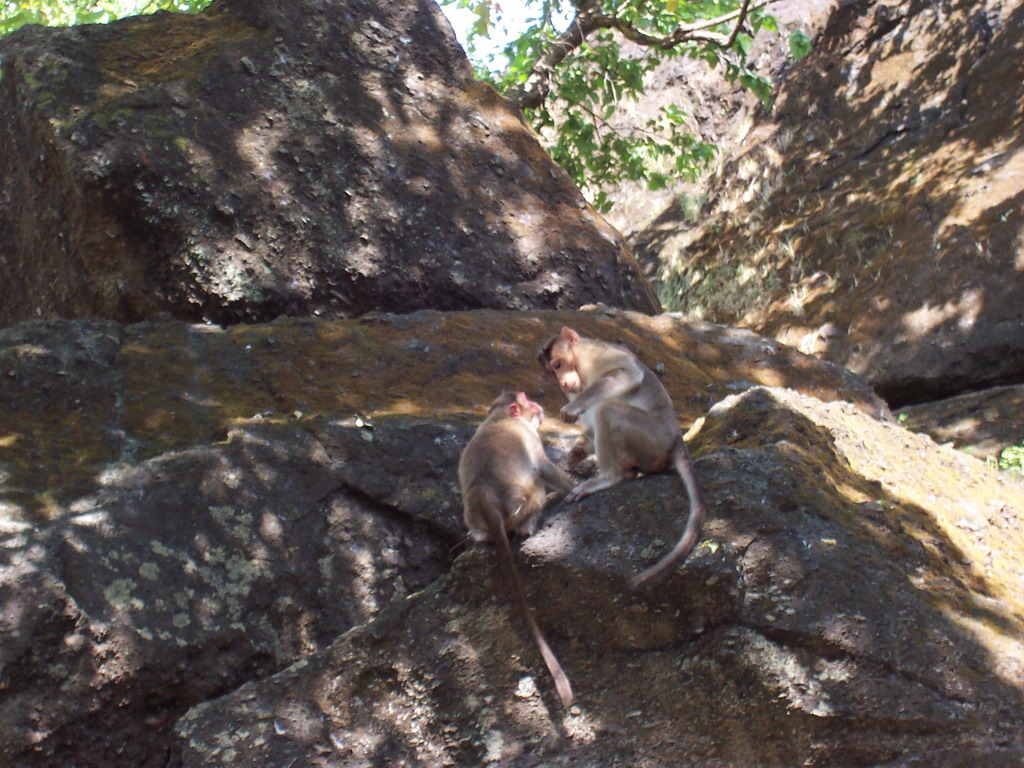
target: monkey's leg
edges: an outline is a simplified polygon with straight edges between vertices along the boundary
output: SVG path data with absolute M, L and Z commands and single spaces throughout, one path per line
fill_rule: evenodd
M 659 471 L 664 469 L 666 460 L 674 443 L 676 425 L 670 425 L 670 429 L 643 410 L 619 401 L 609 401 L 599 405 L 594 414 L 594 438 L 598 467 L 598 475 L 580 484 L 566 497 L 566 501 L 572 502 L 613 486 L 629 475 L 635 476 L 635 471 Z
M 524 536 L 532 535 L 535 531 L 537 526 L 537 515 L 547 499 L 542 485 L 537 484 L 529 489 L 519 490 L 510 495 L 504 505 L 503 511 L 507 530 L 515 531 L 517 535 Z
M 565 498 L 565 502 L 571 503 L 608 488 L 616 484 L 622 480 L 621 476 L 599 475 L 583 482 L 574 488 Z

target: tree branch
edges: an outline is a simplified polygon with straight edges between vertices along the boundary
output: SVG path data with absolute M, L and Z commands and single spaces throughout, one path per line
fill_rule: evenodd
M 739 18 L 736 28 L 741 27 L 743 22 L 748 14 L 752 11 L 765 7 L 776 0 L 758 0 L 755 3 L 745 2 L 741 8 L 713 19 L 702 20 L 689 25 L 682 25 L 677 29 L 682 29 L 686 31 L 696 31 L 705 29 Z
M 592 33 L 600 29 L 613 29 L 629 40 L 642 47 L 654 47 L 669 50 L 685 42 L 702 42 L 725 49 L 733 45 L 749 13 L 766 6 L 774 0 L 745 0 L 739 9 L 715 18 L 678 26 L 667 36 L 649 36 L 622 18 L 602 15 L 599 0 L 571 0 L 577 11 L 568 27 L 559 37 L 552 41 L 536 62 L 525 82 L 509 89 L 505 96 L 521 109 L 537 108 L 543 104 L 550 92 L 552 74 L 559 65 L 581 46 Z M 736 24 L 729 35 L 709 30 L 713 27 L 735 20 Z
M 568 56 L 582 45 L 587 36 L 598 28 L 593 23 L 593 19 L 600 11 L 599 0 L 574 0 L 573 4 L 577 11 L 567 29 L 550 44 L 534 65 L 529 76 L 523 84 L 512 87 L 504 95 L 521 109 L 534 108 L 541 106 L 549 95 L 551 74 Z
M 740 9 L 738 9 L 739 13 L 738 21 L 737 21 L 729 38 L 724 47 L 727 49 L 731 47 L 735 41 L 742 27 L 749 10 L 751 0 L 743 0 L 743 3 Z M 767 5 L 767 0 L 762 4 Z

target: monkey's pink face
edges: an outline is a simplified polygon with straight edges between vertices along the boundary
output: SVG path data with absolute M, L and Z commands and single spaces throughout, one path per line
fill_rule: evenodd
M 544 416 L 543 408 L 537 403 L 529 399 L 524 393 L 521 392 L 516 395 L 516 402 L 519 406 L 521 410 L 521 417 L 536 426 L 539 426 L 543 422 Z

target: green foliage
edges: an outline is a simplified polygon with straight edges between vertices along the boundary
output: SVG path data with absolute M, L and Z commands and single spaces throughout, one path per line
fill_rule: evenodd
M 127 16 L 151 13 L 160 10 L 188 12 L 196 12 L 207 6 L 211 0 L 0 0 L 0 35 L 4 35 L 24 25 L 35 24 L 50 26 L 67 26 L 92 23 L 104 23 Z
M 1020 444 L 1008 446 L 1002 450 L 998 459 L 990 461 L 1001 470 L 1013 473 L 1019 476 L 1024 474 L 1024 440 Z
M 728 46 L 698 35 L 672 45 L 633 45 L 624 53 L 621 33 L 605 28 L 596 29 L 552 69 L 549 96 L 540 106 L 523 110 L 546 144 L 551 157 L 565 169 L 598 209 L 606 212 L 612 204 L 603 190 L 625 180 L 645 183 L 649 189 L 660 189 L 679 179 L 693 180 L 707 167 L 717 149 L 693 135 L 694 122 L 673 104 L 642 122 L 618 117 L 645 93 L 645 77 L 666 60 L 683 58 L 702 59 L 713 67 L 720 67 L 727 79 L 749 89 L 767 106 L 772 98 L 772 83 L 748 67 L 746 63 L 757 30 L 778 31 L 776 19 L 755 9 Z M 503 52 L 508 64 L 496 73 L 479 58 L 482 44 L 495 28 L 498 5 L 494 0 L 439 0 L 442 4 L 471 9 L 480 21 L 469 31 L 467 45 L 478 75 L 506 93 L 537 75 L 537 66 L 578 8 L 588 4 L 579 0 L 523 0 L 534 14 L 525 31 L 506 45 Z M 741 7 L 740 0 L 602 0 L 591 3 L 606 17 L 614 17 L 648 39 L 666 39 L 682 26 L 719 18 Z M 729 41 L 735 20 L 707 27 L 706 32 Z M 808 37 L 790 34 L 792 51 L 809 49 Z
M 591 197 L 598 210 L 607 210 L 611 203 L 601 188 L 624 180 L 645 181 L 651 189 L 664 188 L 674 176 L 693 178 L 713 158 L 714 147 L 697 140 L 686 128 L 686 115 L 673 104 L 665 107 L 638 127 L 628 130 L 615 122 L 616 112 L 624 102 L 637 100 L 644 90 L 644 76 L 660 63 L 661 57 L 654 55 L 641 58 L 624 58 L 613 35 L 606 31 L 554 74 L 558 102 L 525 111 L 535 128 L 549 140 L 549 153 Z

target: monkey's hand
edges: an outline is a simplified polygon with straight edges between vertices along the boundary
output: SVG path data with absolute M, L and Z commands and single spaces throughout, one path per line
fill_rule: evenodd
M 590 453 L 588 450 L 586 445 L 578 444 L 573 446 L 568 455 L 568 463 L 570 470 L 575 470 L 582 461 L 586 460 Z
M 560 418 L 565 422 L 569 424 L 575 423 L 578 419 L 581 413 L 581 412 L 578 408 L 574 407 L 575 403 L 569 403 L 560 410 Z

